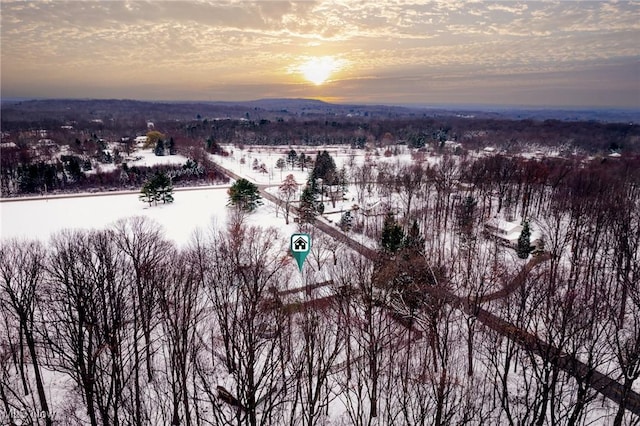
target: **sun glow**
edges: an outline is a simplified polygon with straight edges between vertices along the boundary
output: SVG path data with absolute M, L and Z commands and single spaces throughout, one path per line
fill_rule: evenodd
M 328 81 L 331 75 L 342 68 L 342 61 L 338 60 L 330 56 L 325 56 L 323 57 L 313 57 L 308 59 L 298 67 L 297 71 L 303 75 L 306 80 L 316 85 L 320 85 Z

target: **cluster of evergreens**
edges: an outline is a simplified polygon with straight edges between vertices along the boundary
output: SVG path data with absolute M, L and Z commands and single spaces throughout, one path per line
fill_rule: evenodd
M 143 201 L 149 203 L 150 207 L 152 204 L 157 205 L 160 200 L 163 204 L 167 203 L 171 203 L 174 201 L 173 194 L 173 186 L 170 178 L 164 173 L 158 172 L 143 185 L 139 198 Z

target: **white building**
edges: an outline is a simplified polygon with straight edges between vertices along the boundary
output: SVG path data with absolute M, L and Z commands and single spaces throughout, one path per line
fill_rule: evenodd
M 520 223 L 507 221 L 502 219 L 495 218 L 485 222 L 485 233 L 498 241 L 504 245 L 513 248 L 517 247 L 519 237 L 520 237 L 523 227 Z M 542 248 L 542 234 L 530 223 L 530 245 L 534 248 Z

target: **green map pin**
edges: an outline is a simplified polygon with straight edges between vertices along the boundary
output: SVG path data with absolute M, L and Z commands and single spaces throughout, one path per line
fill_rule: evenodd
M 304 233 L 292 234 L 291 238 L 290 249 L 293 256 L 296 260 L 300 271 L 302 271 L 302 266 L 306 257 L 309 253 L 311 248 L 311 235 Z

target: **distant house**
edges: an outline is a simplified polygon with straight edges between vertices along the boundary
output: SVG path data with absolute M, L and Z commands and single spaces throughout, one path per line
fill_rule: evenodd
M 11 149 L 18 148 L 18 146 L 13 142 L 2 142 L 4 143 L 0 143 L 0 148 L 5 149 Z
M 448 150 L 453 151 L 462 147 L 462 144 L 456 141 L 450 140 L 444 141 L 443 146 L 443 147 Z
M 142 144 L 146 143 L 148 139 L 147 136 L 137 136 L 135 139 L 135 143 L 138 144 Z
M 522 225 L 516 222 L 512 222 L 501 219 L 495 218 L 486 222 L 484 226 L 486 235 L 504 245 L 512 248 L 516 248 L 518 243 L 519 238 L 523 229 Z M 534 247 L 539 247 L 541 244 L 541 237 L 539 232 L 534 229 L 531 229 L 530 245 Z

